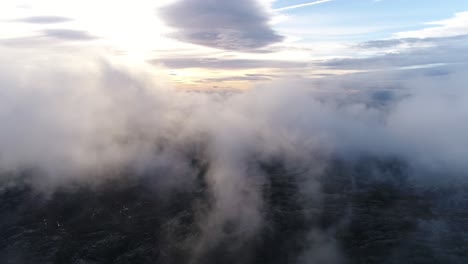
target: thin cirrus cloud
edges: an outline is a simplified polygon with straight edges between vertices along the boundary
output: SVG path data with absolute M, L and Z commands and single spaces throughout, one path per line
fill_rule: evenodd
M 457 36 L 443 37 L 416 38 L 402 38 L 379 40 L 373 40 L 361 43 L 355 46 L 359 48 L 370 49 L 395 48 L 402 45 L 406 45 L 431 44 L 452 44 L 463 43 L 468 40 L 468 35 L 455 35 Z
M 300 8 L 309 6 L 316 5 L 333 1 L 334 0 L 320 0 L 318 1 L 311 2 L 300 4 L 294 5 L 278 8 L 274 10 L 276 11 L 283 11 Z
M 276 33 L 270 25 L 270 16 L 265 8 L 260 3 L 255 0 L 242 0 L 230 1 L 208 0 L 181 0 L 159 9 L 159 15 L 167 25 L 176 31 L 170 36 L 181 41 L 204 46 L 226 50 L 249 51 L 253 51 L 281 41 L 285 38 Z

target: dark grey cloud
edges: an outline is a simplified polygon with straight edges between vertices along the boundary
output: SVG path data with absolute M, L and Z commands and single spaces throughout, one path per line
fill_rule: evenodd
M 48 24 L 61 23 L 65 22 L 72 21 L 72 19 L 67 17 L 57 16 L 33 16 L 29 17 L 23 18 L 14 21 L 19 22 L 30 23 L 37 24 Z
M 160 15 L 167 25 L 177 30 L 173 35 L 174 38 L 187 42 L 210 47 L 231 50 L 252 51 L 282 41 L 283 37 L 277 34 L 269 25 L 269 16 L 262 6 L 255 0 L 242 0 L 230 1 L 208 0 L 181 0 L 159 10 Z
M 43 31 L 44 35 L 47 37 L 55 38 L 63 40 L 81 41 L 92 40 L 96 39 L 97 37 L 90 34 L 86 31 L 77 30 L 65 29 L 49 29 Z
M 191 68 L 221 69 L 233 70 L 238 69 L 272 68 L 302 68 L 307 67 L 307 63 L 289 61 L 271 60 L 260 60 L 238 59 L 226 59 L 204 58 L 162 58 L 150 61 L 155 64 L 163 64 L 167 67 L 176 69 Z

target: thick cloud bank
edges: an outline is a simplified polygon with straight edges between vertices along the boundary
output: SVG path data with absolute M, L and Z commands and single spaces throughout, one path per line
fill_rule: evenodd
M 28 57 L 10 53 L 1 57 L 0 74 L 0 167 L 3 182 L 12 185 L 16 176 L 28 172 L 35 176 L 27 180 L 40 189 L 49 191 L 72 184 L 95 184 L 99 186 L 124 174 L 150 178 L 158 195 L 193 190 L 203 185 L 208 205 L 193 205 L 198 231 L 186 240 L 191 246 L 191 263 L 206 263 L 208 251 L 224 246 L 242 254 L 233 256 L 242 257 L 259 233 L 270 227 L 268 207 L 274 197 L 296 197 L 294 203 L 314 207 L 304 215 L 306 223 L 314 223 L 315 210 L 323 211 L 322 177 L 327 174 L 328 163 L 334 160 L 354 161 L 369 157 L 385 160 L 402 160 L 411 172 L 410 180 L 419 185 L 447 185 L 468 180 L 468 124 L 468 93 L 465 88 L 466 68 L 454 68 L 449 74 L 433 76 L 417 73 L 398 81 L 400 88 L 381 91 L 356 90 L 350 93 L 335 87 L 338 93 L 327 93 L 319 88 L 286 82 L 235 94 L 183 92 L 160 86 L 154 77 L 85 56 Z M 305 245 L 294 261 L 309 263 L 338 263 L 342 260 L 340 247 L 328 232 L 318 228 L 307 228 L 300 243 Z M 289 186 L 285 179 L 300 182 L 296 187 Z M 266 200 L 266 190 L 277 195 Z M 285 205 L 281 210 L 293 210 L 293 205 Z M 276 190 L 278 184 L 286 185 L 286 189 Z M 345 215 L 334 218 L 346 220 Z M 244 258 L 235 263 L 246 263 Z M 382 171 L 379 177 L 386 177 Z

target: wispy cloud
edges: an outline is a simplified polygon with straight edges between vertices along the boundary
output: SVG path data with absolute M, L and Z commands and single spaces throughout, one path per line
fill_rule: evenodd
M 43 31 L 45 35 L 45 36 L 63 40 L 81 41 L 92 40 L 98 38 L 90 34 L 86 31 L 77 30 L 65 29 L 49 29 Z
M 275 60 L 267 60 L 245 59 L 226 59 L 204 58 L 177 58 L 162 58 L 148 61 L 156 65 L 161 63 L 167 67 L 173 69 L 187 69 L 191 68 L 210 69 L 238 70 L 243 69 L 262 69 L 271 68 L 269 69 L 303 68 L 307 67 L 307 63 L 293 61 Z
M 57 16 L 30 16 L 32 17 L 21 18 L 23 19 L 13 20 L 16 22 L 20 22 L 38 24 L 47 24 L 60 23 L 72 21 L 72 19 L 67 17 Z
M 324 3 L 334 1 L 332 0 L 321 0 L 317 1 L 311 2 L 301 4 L 293 5 L 280 8 L 274 10 L 277 11 L 282 11 L 294 9 L 303 7 L 315 5 Z
M 427 27 L 418 30 L 395 33 L 395 37 L 400 38 L 419 38 L 442 37 L 447 37 L 452 36 L 463 35 L 467 34 L 468 30 L 468 11 L 456 13 L 453 17 L 448 19 L 432 22 L 426 23 Z

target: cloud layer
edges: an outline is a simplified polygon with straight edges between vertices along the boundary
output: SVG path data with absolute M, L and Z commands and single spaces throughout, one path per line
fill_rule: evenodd
M 169 68 L 178 69 L 193 68 L 216 69 L 230 70 L 247 69 L 270 68 L 303 68 L 307 66 L 308 63 L 291 61 L 271 60 L 240 59 L 228 59 L 206 58 L 185 58 L 178 57 L 174 58 L 166 58 L 156 59 L 151 62 L 157 64 L 162 64 Z
M 446 37 L 421 39 L 395 39 L 376 41 L 365 42 L 358 46 L 363 49 L 376 48 L 389 48 L 404 45 L 427 45 L 424 47 L 408 48 L 364 58 L 356 58 L 334 59 L 321 62 L 319 65 L 328 67 L 334 69 L 367 70 L 395 69 L 405 67 L 422 67 L 435 64 L 451 64 L 466 63 L 468 46 L 466 43 L 467 35 Z
M 40 56 L 5 51 L 1 53 L 4 64 L 0 65 L 0 124 L 0 169 L 4 175 L 20 174 L 24 171 L 32 171 L 37 175 L 35 184 L 41 188 L 78 182 L 99 184 L 109 177 L 117 177 L 123 171 L 131 171 L 134 175 L 151 174 L 157 187 L 164 191 L 194 188 L 197 175 L 191 164 L 195 161 L 206 164 L 206 187 L 212 200 L 209 207 L 197 219 L 200 231 L 195 252 L 200 255 L 223 241 L 242 246 L 255 237 L 265 226 L 263 188 L 267 183 L 262 164 L 282 164 L 287 172 L 301 171 L 292 175 L 302 182 L 298 192 L 310 203 L 320 203 L 320 189 L 318 177 L 329 160 L 335 157 L 351 160 L 366 156 L 385 158 L 397 157 L 407 162 L 413 171 L 428 172 L 446 177 L 434 179 L 415 173 L 411 179 L 421 184 L 450 183 L 468 180 L 466 176 L 468 157 L 467 147 L 468 94 L 465 88 L 467 67 L 463 64 L 443 75 L 428 75 L 417 72 L 406 72 L 394 83 L 399 89 L 388 87 L 379 93 L 354 87 L 353 97 L 339 83 L 331 83 L 334 93 L 327 93 L 309 84 L 284 81 L 237 94 L 197 93 L 180 92 L 154 83 L 153 76 L 137 72 L 82 54 L 60 54 Z M 323 233 L 311 233 L 310 240 L 330 253 L 318 257 L 315 247 L 303 256 L 321 258 L 338 255 L 335 244 Z M 386 79 L 385 74 L 371 74 L 358 77 L 362 83 Z

